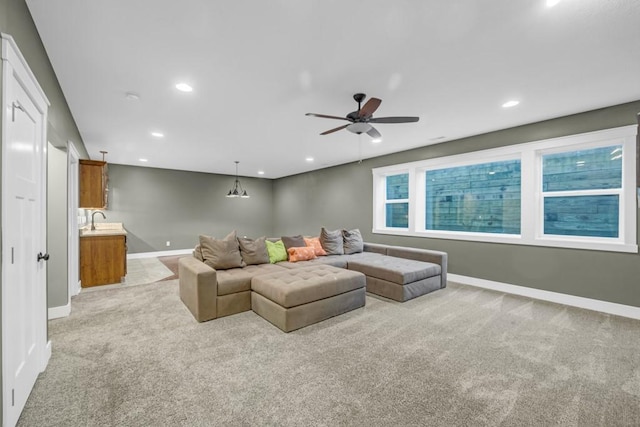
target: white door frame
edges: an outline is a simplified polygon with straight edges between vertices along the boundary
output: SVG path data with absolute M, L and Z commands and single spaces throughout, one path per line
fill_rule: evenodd
M 7 108 L 12 100 L 13 92 L 11 81 L 17 79 L 38 110 L 43 120 L 40 135 L 41 141 L 38 146 L 42 149 L 40 181 L 38 185 L 42 205 L 39 213 L 40 235 L 35 238 L 42 247 L 42 251 L 46 252 L 46 177 L 47 141 L 46 137 L 47 117 L 47 109 L 50 104 L 13 39 L 10 35 L 0 33 L 2 61 L 2 83 L 3 87 L 2 96 L 2 166 L 2 229 L 6 231 L 11 224 L 6 223 L 7 219 L 9 191 L 5 191 L 7 167 L 7 126 L 12 108 Z M 8 342 L 12 319 L 9 318 L 9 308 L 12 303 L 7 297 L 6 273 L 11 259 L 11 253 L 3 231 L 2 240 L 2 319 L 1 323 L 2 335 L 2 419 L 2 425 L 7 426 L 13 426 L 17 421 L 16 409 L 12 401 L 13 393 L 10 389 L 8 368 L 8 351 L 14 343 Z M 51 344 L 48 340 L 47 333 L 46 280 L 46 264 L 38 274 L 42 285 L 37 287 L 35 298 L 42 307 L 41 311 L 37 313 L 35 323 L 37 342 L 35 352 L 40 371 L 44 371 L 51 355 Z
M 79 244 L 78 221 L 79 197 L 79 160 L 80 156 L 72 142 L 68 140 L 67 144 L 68 150 L 68 162 L 67 166 L 68 174 L 68 273 L 68 306 L 70 307 L 71 297 L 80 293 L 79 262 Z

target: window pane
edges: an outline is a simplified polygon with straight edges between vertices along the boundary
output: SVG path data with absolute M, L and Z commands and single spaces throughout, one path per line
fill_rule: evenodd
M 544 201 L 544 234 L 618 238 L 619 234 L 619 195 L 603 195 L 601 196 L 546 197 Z
M 426 230 L 442 230 L 510 234 L 520 234 L 521 165 L 519 160 L 513 160 L 427 171 L 426 176 Z
M 386 179 L 386 195 L 387 200 L 408 199 L 408 174 L 401 174 L 399 175 L 388 176 Z
M 555 154 L 543 156 L 543 191 L 568 191 L 577 190 L 621 188 L 622 178 L 622 146 L 617 146 L 606 147 Z
M 403 228 L 408 228 L 408 203 L 386 203 L 386 227 Z

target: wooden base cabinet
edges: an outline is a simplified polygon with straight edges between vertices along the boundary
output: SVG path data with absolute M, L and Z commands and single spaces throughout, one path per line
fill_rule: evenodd
M 121 283 L 126 274 L 126 235 L 107 235 L 105 236 L 90 236 L 80 238 L 80 276 L 82 287 L 90 287 L 108 284 Z

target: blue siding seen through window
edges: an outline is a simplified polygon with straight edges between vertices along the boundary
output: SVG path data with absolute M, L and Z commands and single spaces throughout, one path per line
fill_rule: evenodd
M 409 206 L 408 202 L 399 202 L 402 200 L 408 200 L 409 196 L 409 187 L 408 183 L 409 177 L 408 173 L 386 176 L 386 191 L 385 218 L 385 226 L 393 228 L 408 228 L 408 216 Z
M 512 234 L 519 234 L 521 229 L 521 164 L 519 159 L 426 171 L 426 210 L 425 224 L 427 230 L 436 230 Z
M 386 227 L 401 228 L 408 228 L 408 203 L 387 203 L 386 206 Z
M 408 199 L 408 179 L 409 175 L 406 173 L 404 174 L 394 175 L 386 177 L 386 196 L 387 200 Z
M 604 237 L 618 238 L 619 234 L 619 195 L 601 195 L 599 196 L 583 196 L 549 197 L 544 198 L 544 233 L 552 235 L 579 236 Z
M 622 180 L 622 146 L 610 146 L 598 148 L 546 155 L 543 156 L 543 192 L 562 191 L 571 191 L 597 189 L 616 189 L 621 188 Z

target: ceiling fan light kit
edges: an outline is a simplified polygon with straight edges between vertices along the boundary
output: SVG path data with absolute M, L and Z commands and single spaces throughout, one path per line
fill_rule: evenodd
M 385 124 L 419 122 L 419 117 L 389 117 L 373 118 L 373 114 L 380 105 L 382 101 L 377 98 L 371 98 L 362 106 L 362 102 L 367 96 L 362 93 L 357 93 L 352 96 L 358 104 L 358 110 L 349 113 L 344 117 L 312 113 L 306 113 L 306 115 L 316 117 L 349 121 L 352 124 L 348 124 L 322 132 L 320 135 L 326 135 L 344 129 L 356 134 L 366 133 L 373 138 L 377 139 L 381 138 L 381 134 L 370 123 L 381 123 Z

